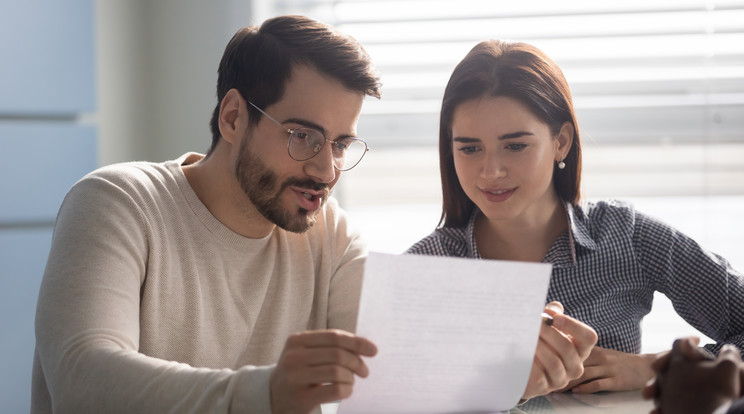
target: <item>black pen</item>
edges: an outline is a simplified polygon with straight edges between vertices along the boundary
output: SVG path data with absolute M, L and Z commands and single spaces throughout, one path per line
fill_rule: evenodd
M 542 320 L 546 325 L 551 326 L 553 325 L 553 322 L 554 320 L 552 316 L 544 312 L 541 314 Z

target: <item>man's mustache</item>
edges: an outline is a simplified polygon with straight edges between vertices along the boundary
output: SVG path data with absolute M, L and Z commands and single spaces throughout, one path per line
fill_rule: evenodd
M 289 187 L 296 187 L 306 189 L 313 191 L 323 191 L 327 197 L 330 192 L 329 189 L 329 185 L 326 183 L 320 183 L 310 179 L 303 179 L 291 178 L 284 182 L 282 185 L 281 191 Z

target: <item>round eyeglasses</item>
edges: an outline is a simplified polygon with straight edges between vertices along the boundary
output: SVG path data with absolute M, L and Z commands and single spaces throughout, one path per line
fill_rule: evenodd
M 345 137 L 334 140 L 329 140 L 319 131 L 315 129 L 304 127 L 300 127 L 293 129 L 287 128 L 260 108 L 248 100 L 247 102 L 252 106 L 269 119 L 275 123 L 283 130 L 289 134 L 288 145 L 288 153 L 291 158 L 297 161 L 305 161 L 310 159 L 317 155 L 328 141 L 332 147 L 333 167 L 340 171 L 347 171 L 355 167 L 361 160 L 369 149 L 365 141 L 355 137 Z

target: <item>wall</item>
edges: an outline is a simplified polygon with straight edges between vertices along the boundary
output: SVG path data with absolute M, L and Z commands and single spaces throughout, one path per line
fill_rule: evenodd
M 100 149 L 99 156 L 102 165 L 131 160 L 161 161 L 174 158 L 188 151 L 204 152 L 211 142 L 208 123 L 216 101 L 215 89 L 217 69 L 224 47 L 237 29 L 253 23 L 252 1 L 220 0 L 206 2 L 194 0 L 133 0 L 124 2 L 112 0 L 97 0 L 97 23 L 98 52 Z
M 70 0 L 64 3 L 53 0 L 29 0 L 22 2 L 0 2 L 0 143 L 4 151 L 0 169 L 0 284 L 0 327 L 0 413 L 29 412 L 31 375 L 34 346 L 34 318 L 39 286 L 48 254 L 56 212 L 70 186 L 83 175 L 96 167 L 94 8 L 94 0 Z

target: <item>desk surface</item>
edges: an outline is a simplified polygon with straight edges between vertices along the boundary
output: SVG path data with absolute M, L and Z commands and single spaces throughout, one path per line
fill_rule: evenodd
M 653 408 L 653 402 L 642 399 L 639 391 L 630 391 L 628 392 L 611 392 L 592 394 L 573 394 L 569 393 L 553 394 L 533 399 L 521 406 L 513 408 L 507 412 L 510 414 L 587 414 L 591 413 L 614 414 L 648 414 Z M 337 404 L 327 404 L 322 407 L 323 414 L 335 414 L 338 408 Z
M 546 413 L 568 414 L 601 413 L 634 414 L 648 414 L 653 408 L 653 402 L 643 399 L 639 391 L 631 391 L 627 392 L 606 392 L 594 394 L 555 393 L 528 401 L 525 405 L 511 409 L 509 413 L 541 414 Z

